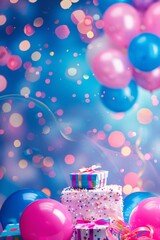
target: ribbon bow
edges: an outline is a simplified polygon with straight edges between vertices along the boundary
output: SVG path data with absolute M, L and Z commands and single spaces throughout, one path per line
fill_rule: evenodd
M 108 219 L 104 220 L 106 219 L 100 219 L 95 221 L 85 220 L 77 220 L 76 223 L 78 224 L 82 224 L 82 228 L 87 226 L 90 230 L 92 228 L 96 225 L 101 225 L 102 227 L 102 225 L 107 227 L 108 226 L 110 225 L 110 220 Z
M 153 229 L 152 227 L 148 225 L 143 227 L 139 227 L 133 230 L 130 229 L 129 225 L 128 225 L 123 221 L 118 219 L 114 219 L 115 223 L 111 224 L 107 230 L 107 235 L 109 239 L 114 240 L 113 234 L 118 234 L 120 240 L 153 240 Z M 144 236 L 143 234 L 145 233 L 147 232 L 149 233 L 149 237 Z
M 92 165 L 92 166 L 88 168 L 84 167 L 79 169 L 79 172 L 81 173 L 88 172 L 92 172 L 96 170 L 94 169 L 101 168 L 101 165 Z

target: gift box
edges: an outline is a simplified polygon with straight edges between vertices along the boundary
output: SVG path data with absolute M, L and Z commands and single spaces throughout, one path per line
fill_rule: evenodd
M 81 188 L 91 189 L 98 188 L 106 186 L 108 177 L 108 171 L 100 170 L 95 170 L 94 166 L 90 167 L 92 168 L 85 168 L 79 169 L 79 172 L 71 173 L 70 174 L 71 181 L 73 189 L 74 188 L 78 188 L 83 189 Z
M 74 234 L 74 239 L 77 240 L 106 240 L 108 239 L 106 235 L 106 230 L 108 227 L 110 223 L 110 221 L 109 219 L 105 220 L 106 219 L 101 219 L 93 222 L 84 220 L 77 220 L 77 224 L 75 225 Z
M 22 240 L 21 236 L 20 235 L 19 224 L 8 224 L 1 234 L 0 235 L 0 240 Z

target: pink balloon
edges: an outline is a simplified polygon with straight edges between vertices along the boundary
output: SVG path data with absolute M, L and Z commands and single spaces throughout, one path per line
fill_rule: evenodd
M 56 201 L 52 199 L 42 199 L 34 202 L 27 206 L 22 214 L 21 218 L 20 219 L 20 230 L 23 240 L 51 240 L 55 239 L 60 240 L 70 240 L 72 236 L 73 228 L 73 223 L 71 215 L 68 211 L 66 207 L 59 202 Z
M 132 229 L 134 229 L 140 227 L 144 227 L 148 225 L 152 227 L 154 232 L 153 234 L 153 238 L 157 240 L 160 240 L 160 197 L 156 197 L 152 198 L 149 198 L 142 201 L 134 208 L 130 216 L 129 223 Z M 149 237 L 148 233 L 146 231 L 145 235 Z
M 115 46 L 109 37 L 105 35 L 99 37 L 95 39 L 87 46 L 86 57 L 89 64 L 92 65 L 93 60 L 96 55 L 103 50 L 104 50 L 115 47 Z
M 160 67 L 157 68 L 150 72 L 142 72 L 136 69 L 134 69 L 133 74 L 134 78 L 138 85 L 147 90 L 152 91 L 156 90 L 160 88 Z
M 139 14 L 135 8 L 128 4 L 124 3 L 116 3 L 118 4 L 114 4 L 106 10 L 106 11 L 103 18 L 104 22 L 104 30 L 117 45 L 123 47 L 127 48 L 131 41 L 135 36 L 141 32 L 141 22 Z
M 160 36 L 160 2 L 155 2 L 157 3 L 153 3 L 148 9 L 145 14 L 144 21 L 145 27 L 146 29 L 144 30 L 155 34 L 159 36 Z
M 127 57 L 128 56 L 123 54 L 123 53 L 116 49 L 111 48 L 100 52 L 95 57 L 92 64 L 92 69 L 95 76 L 99 82 L 108 87 L 113 88 L 121 88 L 126 87 L 132 78 L 132 68 Z

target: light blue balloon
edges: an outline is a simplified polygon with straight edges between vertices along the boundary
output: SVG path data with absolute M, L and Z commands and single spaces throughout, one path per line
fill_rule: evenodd
M 147 72 L 151 71 L 160 66 L 160 38 L 157 36 L 151 33 L 144 33 L 137 35 L 131 42 L 128 48 L 128 56 L 131 63 L 134 67 L 142 71 Z
M 101 91 L 101 95 L 103 96 L 101 99 L 102 103 L 108 108 L 112 111 L 117 112 L 124 112 L 128 110 L 133 106 L 137 99 L 138 95 L 138 89 L 137 85 L 134 80 L 132 80 L 127 87 L 115 89 L 102 86 Z
M 139 203 L 145 199 L 152 197 L 157 197 L 157 195 L 153 193 L 147 192 L 135 192 L 130 194 L 124 198 L 124 203 L 123 214 L 125 222 L 129 223 L 129 218 L 132 211 Z
M 99 9 L 103 12 L 108 8 L 114 4 L 119 3 L 126 3 L 132 5 L 132 0 L 98 0 L 99 6 L 98 4 Z

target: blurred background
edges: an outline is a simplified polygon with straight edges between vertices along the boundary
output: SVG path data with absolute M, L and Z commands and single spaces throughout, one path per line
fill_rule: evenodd
M 160 192 L 159 185 L 160 177 L 159 173 L 160 165 L 159 161 L 160 153 L 160 109 L 159 105 L 160 93 L 159 89 L 151 92 L 143 89 L 139 86 L 136 100 L 129 110 L 122 112 L 109 110 L 102 100 L 104 92 L 101 84 L 96 79 L 92 71 L 87 57 L 88 45 L 103 35 L 103 25 L 102 16 L 106 7 L 103 1 L 98 2 L 90 0 L 65 0 L 61 1 L 55 0 L 0 0 L 0 7 L 0 142 L 0 206 L 9 195 L 15 191 L 24 188 L 33 188 L 41 190 L 54 199 L 59 200 L 62 189 L 70 185 L 69 173 L 74 172 L 84 166 L 88 167 L 99 162 L 103 169 L 109 170 L 108 184 L 122 184 L 124 196 L 136 191 Z M 121 103 L 117 102 L 117 108 Z M 83 20 L 85 15 L 85 25 Z

